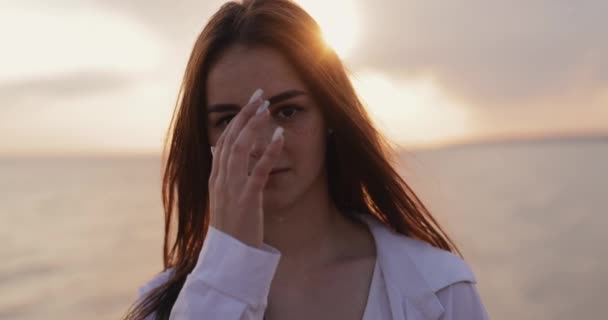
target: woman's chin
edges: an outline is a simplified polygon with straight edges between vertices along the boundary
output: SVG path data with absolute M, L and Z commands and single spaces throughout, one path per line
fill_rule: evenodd
M 286 190 L 277 188 L 271 188 L 266 188 L 264 191 L 263 207 L 265 212 L 272 212 L 281 211 L 281 209 L 287 207 L 288 200 L 286 196 Z

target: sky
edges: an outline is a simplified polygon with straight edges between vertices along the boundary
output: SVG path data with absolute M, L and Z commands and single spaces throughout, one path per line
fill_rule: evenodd
M 458 2 L 389 0 L 297 0 L 320 23 L 328 43 L 336 49 L 352 73 L 351 78 L 377 126 L 394 142 L 405 147 L 437 146 L 457 141 L 534 136 L 608 134 L 608 32 L 608 1 L 564 1 L 548 0 L 514 1 L 462 0 Z M 208 19 L 225 1 L 208 0 L 152 1 L 148 0 L 0 1 L 0 154 L 156 153 L 160 152 L 174 107 L 180 82 L 192 45 Z

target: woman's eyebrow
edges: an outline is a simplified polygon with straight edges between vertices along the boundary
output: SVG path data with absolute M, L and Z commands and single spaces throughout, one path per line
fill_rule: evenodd
M 301 90 L 291 89 L 278 94 L 271 97 L 267 99 L 271 104 L 275 104 L 280 102 L 286 100 L 302 95 L 306 95 L 307 93 Z M 234 111 L 238 112 L 241 107 L 236 104 L 214 104 L 207 107 L 207 114 Z

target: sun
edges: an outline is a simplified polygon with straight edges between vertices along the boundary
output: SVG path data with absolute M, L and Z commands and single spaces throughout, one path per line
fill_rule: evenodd
M 347 58 L 356 42 L 359 30 L 359 24 L 356 7 L 353 0 L 298 0 L 297 3 L 303 7 L 317 22 L 321 27 L 324 39 L 329 46 L 332 47 L 341 58 Z

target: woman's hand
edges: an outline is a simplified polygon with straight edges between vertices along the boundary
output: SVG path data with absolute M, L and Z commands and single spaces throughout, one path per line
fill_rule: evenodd
M 262 127 L 268 124 L 269 118 L 268 101 L 262 101 L 262 90 L 258 88 L 249 101 L 230 122 L 219 138 L 215 146 L 211 173 L 209 181 L 210 205 L 210 225 L 238 239 L 248 245 L 259 248 L 263 245 L 264 226 L 263 215 L 263 192 L 270 173 L 280 154 L 283 144 L 282 128 L 278 127 L 274 132 L 272 141 L 266 146 L 255 145 L 261 149 L 262 155 L 249 174 L 248 169 L 251 147 L 258 140 L 255 133 L 263 132 Z

